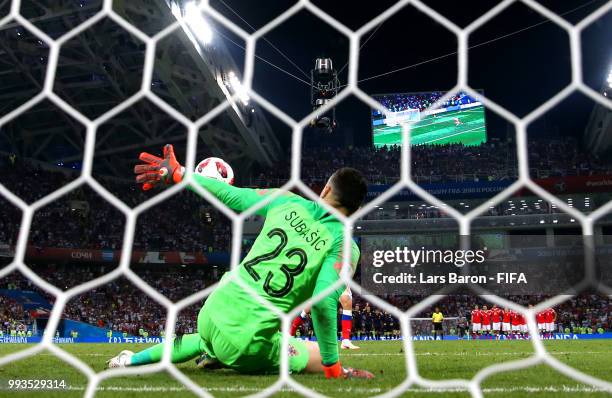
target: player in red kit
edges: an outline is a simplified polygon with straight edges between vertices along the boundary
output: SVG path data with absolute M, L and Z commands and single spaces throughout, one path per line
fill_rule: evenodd
M 492 327 L 493 333 L 496 337 L 496 339 L 500 339 L 501 329 L 501 320 L 503 311 L 496 305 L 493 305 L 493 309 L 492 307 L 491 312 Z
M 477 339 L 479 334 L 481 330 L 481 312 L 478 305 L 475 305 L 475 306 L 471 313 L 472 333 L 472 337 L 473 339 Z
M 547 326 L 545 319 L 545 311 L 541 311 L 537 313 L 536 314 L 536 321 L 539 334 L 541 338 L 544 338 L 545 334 L 546 334 Z
M 482 321 L 482 328 L 483 334 L 485 334 L 487 338 L 491 338 L 491 310 L 488 310 L 487 306 L 485 305 L 484 304 L 481 313 Z
M 528 333 L 528 330 L 525 316 L 523 314 L 519 314 L 520 326 L 520 331 L 522 335 L 522 338 L 526 338 Z
M 519 337 L 520 333 L 520 316 L 519 312 L 511 311 L 511 327 L 512 337 L 516 339 Z
M 544 312 L 544 318 L 546 325 L 546 337 L 548 338 L 552 337 L 553 334 L 555 330 L 556 312 L 553 308 L 547 308 Z
M 503 312 L 502 321 L 502 333 L 508 338 L 510 334 L 511 330 L 510 322 L 511 318 L 511 311 L 507 308 L 505 308 Z

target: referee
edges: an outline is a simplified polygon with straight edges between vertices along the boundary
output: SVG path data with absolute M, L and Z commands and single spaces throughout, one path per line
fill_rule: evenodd
M 444 319 L 443 315 L 440 311 L 439 307 L 435 307 L 435 309 L 432 315 L 433 330 L 434 334 L 434 338 L 437 339 L 438 335 L 442 340 L 443 338 L 443 332 L 442 323 Z

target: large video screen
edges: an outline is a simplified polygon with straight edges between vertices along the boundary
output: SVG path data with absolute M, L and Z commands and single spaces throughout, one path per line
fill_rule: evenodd
M 479 145 L 487 140 L 484 106 L 478 101 L 466 94 L 461 92 L 451 98 L 434 109 L 428 109 L 446 93 L 443 92 L 428 92 L 424 93 L 404 93 L 376 95 L 372 96 L 390 112 L 387 116 L 375 108 L 372 112 L 373 143 L 375 147 L 398 145 L 402 144 L 401 134 L 402 124 L 411 123 L 411 145 L 438 144 L 452 144 L 459 143 L 470 146 Z

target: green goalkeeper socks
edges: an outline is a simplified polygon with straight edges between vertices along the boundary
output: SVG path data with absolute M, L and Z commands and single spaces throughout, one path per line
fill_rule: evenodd
M 195 333 L 196 334 L 188 334 L 175 338 L 172 347 L 172 363 L 180 363 L 195 358 L 205 352 L 203 348 L 202 349 L 203 342 L 199 334 Z M 134 354 L 131 358 L 130 366 L 137 366 L 160 362 L 165 344 L 161 343 Z

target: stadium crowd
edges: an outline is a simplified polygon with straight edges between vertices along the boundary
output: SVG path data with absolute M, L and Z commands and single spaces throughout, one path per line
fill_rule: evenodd
M 34 319 L 31 313 L 25 310 L 22 304 L 10 298 L 5 296 L 0 293 L 0 337 L 13 334 L 14 335 L 18 332 L 22 332 L 28 329 L 32 324 Z
M 21 221 L 21 212 L 6 200 L 0 197 L 0 266 L 6 265 L 11 260 L 10 256 L 11 248 L 15 245 L 19 230 L 19 226 Z
M 493 138 L 478 146 L 467 146 L 460 144 L 427 145 L 415 146 L 411 149 L 411 170 L 413 178 L 418 182 L 496 181 L 517 178 L 516 148 L 514 143 Z M 325 182 L 329 176 L 329 171 L 345 166 L 355 167 L 362 171 L 371 185 L 394 183 L 399 179 L 400 171 L 401 150 L 399 146 L 367 147 L 352 146 L 344 147 L 311 146 L 303 148 L 301 163 L 301 177 L 308 185 L 317 185 Z M 575 139 L 528 140 L 528 148 L 532 178 L 544 178 L 554 176 L 564 176 L 612 174 L 612 164 L 610 159 L 604 159 L 582 150 Z M 77 177 L 72 169 L 61 169 L 62 172 L 46 170 L 18 158 L 11 160 L 3 156 L 0 160 L 0 183 L 27 202 L 32 203 Z M 290 167 L 287 159 L 269 168 L 257 168 L 248 177 L 238 174 L 238 179 L 248 186 L 279 186 L 288 180 Z M 150 198 L 150 193 L 144 193 L 128 180 L 121 181 L 100 177 L 101 184 L 132 208 Z
M 84 322 L 98 327 L 137 335 L 142 328 L 151 336 L 159 335 L 165 326 L 166 313 L 164 308 L 125 278 L 120 278 L 75 297 L 68 302 L 64 309 L 64 318 Z M 556 330 L 576 332 L 602 330 L 612 333 L 612 301 L 606 296 L 583 293 L 554 307 L 558 313 Z M 153 288 L 173 301 L 182 299 L 215 283 L 224 271 L 221 267 L 217 270 L 209 266 L 205 269 L 193 267 L 152 270 L 144 266 L 140 266 L 134 271 Z M 396 319 L 388 313 L 373 306 L 364 298 L 355 294 L 353 298 L 353 333 L 355 337 L 373 339 L 400 337 L 400 328 Z M 439 306 L 447 317 L 468 317 L 475 305 L 488 304 L 475 295 L 451 295 L 443 298 L 434 305 Z M 21 322 L 31 330 L 34 317 L 19 304 L 2 295 L 0 290 L 0 318 L 5 334 L 11 325 Z M 57 285 L 58 277 L 64 284 L 73 286 L 83 282 L 85 278 L 79 274 L 96 274 L 95 265 L 81 266 L 77 270 L 73 264 L 68 272 L 68 266 L 47 270 L 36 270 L 45 279 Z M 0 289 L 10 289 L 35 291 L 52 303 L 55 298 L 17 273 L 12 273 L 0 280 Z M 184 309 L 179 315 L 176 329 L 178 333 L 189 333 L 195 331 L 197 316 L 201 304 L 197 303 Z M 387 296 L 382 298 L 401 310 L 406 310 L 425 298 L 421 296 Z M 544 301 L 547 296 L 509 296 L 509 300 L 525 305 Z M 429 335 L 431 329 L 429 321 L 416 321 L 412 323 L 414 335 Z M 301 336 L 308 336 L 312 334 L 311 322 L 306 322 L 301 328 Z M 419 316 L 426 319 L 432 314 L 429 308 Z M 339 308 L 339 320 L 342 315 Z
M 137 336 L 140 329 L 146 330 L 150 335 L 158 335 L 165 327 L 166 313 L 164 307 L 140 290 L 128 279 L 120 278 L 70 299 L 64 309 L 63 318 L 84 322 L 101 328 L 124 332 Z M 173 301 L 177 301 L 214 284 L 220 277 L 212 266 L 208 268 L 188 269 L 166 267 L 155 270 L 141 266 L 134 270 L 138 276 L 163 295 Z M 36 317 L 28 311 L 24 310 L 22 305 L 9 297 L 2 294 L 2 289 L 30 291 L 36 292 L 51 304 L 55 301 L 54 297 L 28 280 L 18 273 L 13 273 L 0 279 L 0 329 L 6 336 L 14 325 L 23 325 L 31 330 Z M 54 266 L 42 265 L 33 269 L 45 280 L 61 288 L 72 287 L 101 275 L 109 271 L 108 266 L 81 265 L 76 270 L 74 265 L 62 265 Z M 200 304 L 185 308 L 179 315 L 177 323 L 177 332 L 182 333 L 195 330 L 197 316 Z
M 393 112 L 397 112 L 412 109 L 418 109 L 419 111 L 423 111 L 431 106 L 443 96 L 447 93 L 444 92 L 430 92 L 426 93 L 393 94 L 378 96 L 376 98 L 385 108 Z M 477 101 L 464 93 L 459 93 L 452 96 L 439 106 L 443 108 L 474 102 Z
M 82 185 L 35 212 L 29 236 L 29 245 L 39 249 L 46 247 L 89 249 L 120 249 L 123 238 L 125 218 L 121 212 L 102 198 L 91 187 Z M 134 240 L 134 250 L 176 250 L 196 252 L 208 252 L 214 250 L 227 251 L 231 237 L 229 221 L 214 208 L 205 204 L 195 193 L 181 192 L 178 200 L 163 203 L 145 212 L 138 218 Z M 74 174 L 46 170 L 18 160 L 5 160 L 0 167 L 0 182 L 30 204 L 74 179 Z M 0 197 L 0 245 L 14 246 L 19 228 L 21 214 L 6 200 Z M 133 183 L 113 181 L 104 181 L 104 186 L 130 206 L 136 206 L 150 197 L 137 189 Z M 18 180 L 19 175 L 24 172 L 31 173 L 30 178 Z M 0 254 L 4 253 L 4 247 L 0 247 Z
M 36 318 L 36 311 L 29 311 L 25 309 L 23 303 L 18 302 L 15 298 L 11 297 L 6 291 L 32 291 L 40 294 L 48 300 L 53 298 L 48 293 L 42 290 L 29 280 L 18 273 L 12 273 L 0 279 L 0 336 L 7 336 L 19 332 L 19 333 L 28 331 L 32 334 L 33 324 Z
M 163 202 L 147 212 L 144 216 L 140 217 L 137 224 L 134 245 L 134 249 L 172 251 L 176 250 L 194 252 L 229 251 L 231 236 L 231 225 L 228 219 L 213 207 L 205 204 L 201 198 L 192 192 L 181 192 L 175 200 Z
M 123 236 L 124 216 L 109 203 L 103 200 L 90 188 L 78 188 L 66 194 L 62 199 L 52 202 L 35 213 L 29 238 L 31 244 L 37 247 L 86 248 L 91 249 L 119 249 Z
M 517 176 L 516 148 L 514 143 L 492 139 L 478 146 L 467 146 L 460 144 L 429 145 L 415 146 L 411 149 L 411 175 L 417 183 L 471 182 L 515 180 Z M 306 184 L 318 186 L 324 184 L 329 176 L 329 171 L 345 166 L 354 167 L 362 171 L 370 184 L 374 185 L 394 183 L 399 180 L 400 172 L 401 148 L 397 146 L 375 148 L 371 147 L 358 147 L 334 148 L 324 147 L 305 147 L 302 153 L 301 166 L 301 178 Z M 612 174 L 612 162 L 581 150 L 577 142 L 571 139 L 562 140 L 530 140 L 528 150 L 530 161 L 530 173 L 533 178 L 568 176 L 607 175 Z M 251 185 L 269 187 L 282 185 L 288 180 L 290 167 L 287 161 L 283 161 L 271 169 L 261 170 L 252 178 Z
M 38 247 L 53 247 L 95 249 L 120 249 L 123 238 L 124 215 L 97 195 L 91 188 L 81 186 L 36 212 L 29 237 L 31 245 Z M 190 192 L 181 192 L 177 200 L 163 202 L 139 216 L 133 248 L 143 250 L 163 250 L 200 251 L 227 250 L 230 240 L 230 222 L 212 207 L 205 205 L 198 196 Z M 512 180 L 516 178 L 516 166 L 515 151 L 508 148 L 509 143 L 492 140 L 477 147 L 464 146 L 459 144 L 418 146 L 412 149 L 412 173 L 419 182 L 480 181 Z M 311 186 L 320 188 L 328 177 L 328 172 L 343 166 L 352 166 L 363 170 L 371 184 L 389 184 L 399 179 L 400 147 L 381 148 L 349 147 L 344 149 L 320 148 L 306 148 L 302 156 L 302 178 Z M 578 145 L 571 140 L 529 141 L 532 173 L 540 177 L 574 175 L 612 174 L 612 165 L 596 157 L 581 152 Z M 0 165 L 0 182 L 27 202 L 33 202 L 76 177 L 70 172 L 49 171 L 12 157 L 4 157 Z M 141 191 L 132 183 L 101 178 L 102 185 L 130 206 L 138 205 L 151 196 Z M 6 206 L 0 206 L 0 244 L 14 246 L 21 214 L 2 199 Z M 400 218 L 437 218 L 445 216 L 444 212 L 429 205 L 399 209 L 391 213 L 372 212 L 367 217 L 371 219 Z M 288 165 L 279 165 L 252 177 L 247 185 L 266 187 L 280 185 L 288 179 Z M 534 208 L 512 208 L 501 205 L 490 209 L 488 215 L 529 214 Z M 555 212 L 544 202 L 537 210 L 538 215 Z M 22 178 L 25 172 L 29 178 Z

